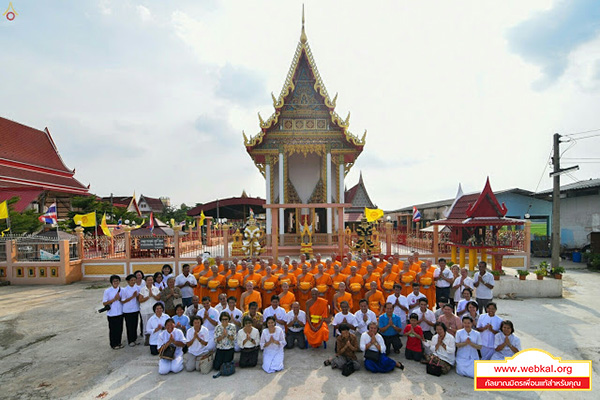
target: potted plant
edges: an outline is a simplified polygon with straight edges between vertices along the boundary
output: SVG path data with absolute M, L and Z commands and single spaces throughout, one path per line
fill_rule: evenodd
M 518 275 L 520 280 L 526 280 L 527 275 L 529 275 L 529 271 L 525 270 L 518 270 Z
M 564 267 L 558 266 L 552 268 L 551 273 L 554 277 L 556 279 L 562 279 L 562 275 L 565 271 Z
M 534 271 L 536 275 L 538 280 L 543 280 L 544 276 L 548 275 L 547 274 L 547 270 L 544 268 L 540 267 Z
M 500 276 L 501 272 L 497 270 L 491 270 L 491 273 L 496 281 L 500 280 Z

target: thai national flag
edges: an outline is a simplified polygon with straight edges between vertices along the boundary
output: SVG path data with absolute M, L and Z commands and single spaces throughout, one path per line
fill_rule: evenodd
M 120 229 L 122 226 L 122 218 L 119 218 L 117 225 L 117 229 L 118 228 Z
M 57 222 L 57 211 L 56 204 L 52 203 L 48 208 L 46 213 L 42 215 L 38 218 L 40 222 L 48 224 L 56 224 Z
M 419 222 L 421 219 L 421 214 L 418 210 L 416 206 L 413 206 L 413 215 L 412 220 L 415 222 Z
M 155 226 L 154 221 L 153 213 L 152 211 L 150 217 L 149 226 L 150 232 L 154 235 L 153 231 Z

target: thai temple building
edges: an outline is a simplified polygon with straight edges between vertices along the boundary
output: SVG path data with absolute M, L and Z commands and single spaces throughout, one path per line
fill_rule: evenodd
M 326 89 L 311 51 L 305 31 L 303 14 L 301 33 L 286 80 L 278 97 L 272 96 L 274 111 L 265 121 L 259 114 L 260 128 L 258 133 L 250 137 L 243 133 L 246 150 L 265 179 L 266 187 L 266 223 L 267 245 L 272 247 L 274 255 L 278 254 L 277 248 L 281 245 L 281 252 L 297 254 L 300 247 L 300 236 L 303 231 L 311 233 L 315 248 L 321 246 L 323 253 L 336 247 L 336 232 L 343 232 L 344 208 L 350 206 L 344 202 L 345 190 L 344 179 L 365 146 L 366 130 L 360 138 L 349 131 L 349 112 L 346 118 L 341 118 L 335 110 L 337 93 L 332 99 Z

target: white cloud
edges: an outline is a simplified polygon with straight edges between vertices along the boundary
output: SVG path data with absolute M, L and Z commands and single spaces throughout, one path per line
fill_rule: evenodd
M 154 19 L 152 14 L 148 8 L 142 5 L 137 5 L 136 7 L 136 11 L 137 11 L 140 18 L 143 22 L 148 22 L 153 20 Z

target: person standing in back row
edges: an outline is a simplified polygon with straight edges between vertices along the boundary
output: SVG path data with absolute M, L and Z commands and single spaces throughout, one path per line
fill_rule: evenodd
M 478 304 L 479 308 L 479 313 L 482 314 L 487 308 L 487 304 L 491 302 L 493 298 L 494 279 L 492 274 L 487 272 L 487 264 L 484 260 L 478 263 L 479 272 L 475 273 L 473 279 L 476 290 L 476 300 Z

